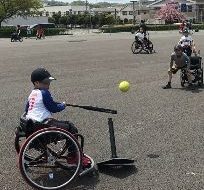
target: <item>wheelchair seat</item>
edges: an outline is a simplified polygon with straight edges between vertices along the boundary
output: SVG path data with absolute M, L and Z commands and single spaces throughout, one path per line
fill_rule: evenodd
M 191 65 L 190 64 L 190 69 L 194 70 L 195 69 L 200 69 L 201 67 L 201 62 L 202 58 L 197 56 L 192 56 L 194 57 L 190 57 Z
M 49 127 L 45 124 L 42 124 L 42 123 L 34 121 L 31 119 L 27 119 L 26 117 L 26 113 L 23 113 L 21 117 L 20 118 L 20 131 L 26 135 L 24 136 L 28 136 L 33 133 L 39 129 L 42 129 L 44 127 Z

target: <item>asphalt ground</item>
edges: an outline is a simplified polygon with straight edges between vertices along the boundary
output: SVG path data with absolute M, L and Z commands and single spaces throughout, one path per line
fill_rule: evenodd
M 176 31 L 168 32 L 151 32 L 150 36 L 157 53 L 147 55 L 147 54 L 134 55 L 129 49 L 134 38 L 130 33 L 108 34 L 95 34 L 49 37 L 44 40 L 24 39 L 24 43 L 10 43 L 8 39 L 0 39 L 0 120 L 1 124 L 0 131 L 0 185 L 2 190 L 32 190 L 21 177 L 17 164 L 17 157 L 14 147 L 14 131 L 19 122 L 19 118 L 24 109 L 25 102 L 32 88 L 30 77 L 32 70 L 40 66 L 47 68 L 57 79 L 51 86 L 51 92 L 56 100 L 83 105 L 89 105 L 119 110 L 116 116 L 103 113 L 98 113 L 75 108 L 68 108 L 64 111 L 56 115 L 56 119 L 71 120 L 85 137 L 85 152 L 93 158 L 96 163 L 110 159 L 110 146 L 107 121 L 109 116 L 113 118 L 118 156 L 136 160 L 134 169 L 122 169 L 114 171 L 107 171 L 95 176 L 86 176 L 77 180 L 73 185 L 65 189 L 84 190 L 105 190 L 204 190 L 204 101 L 203 88 L 197 88 L 193 90 L 186 88 L 181 88 L 178 74 L 174 76 L 171 89 L 165 90 L 161 88 L 167 81 L 167 70 L 169 66 L 170 55 L 180 36 Z M 204 50 L 203 44 L 204 38 L 204 31 L 192 35 L 202 56 Z M 118 85 L 121 80 L 128 80 L 131 85 L 130 90 L 126 93 L 119 92 Z

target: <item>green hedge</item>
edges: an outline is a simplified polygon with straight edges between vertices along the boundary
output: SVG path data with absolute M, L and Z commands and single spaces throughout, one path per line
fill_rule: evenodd
M 45 32 L 45 36 L 48 36 L 59 35 L 67 30 L 64 28 L 52 28 L 54 29 L 49 28 L 51 29 L 46 29 Z
M 134 26 L 132 25 L 123 25 L 117 26 L 117 25 L 115 26 L 101 27 L 100 30 L 105 33 L 109 33 L 126 32 L 133 32 L 138 30 L 139 29 L 139 25 Z M 147 25 L 148 32 L 149 31 L 163 31 L 174 30 L 178 30 L 179 28 L 179 26 L 177 25 L 155 25 L 151 24 L 153 25 Z M 197 29 L 201 30 L 204 29 L 204 24 L 199 24 L 201 25 L 193 25 L 193 29 Z
M 16 28 L 14 27 L 1 27 L 0 30 L 0 38 L 10 38 L 11 34 L 16 31 Z M 63 28 L 47 28 L 49 29 L 45 29 L 45 36 L 47 36 L 60 35 L 60 34 L 65 32 L 67 30 Z M 27 30 L 23 29 L 21 31 L 21 36 L 25 37 L 26 35 L 27 37 L 26 31 Z M 35 36 L 37 31 L 35 29 L 34 31 L 33 29 L 32 34 L 31 36 Z
M 15 32 L 16 28 L 14 27 L 1 27 L 0 30 L 0 38 L 5 38 L 10 37 L 10 34 L 14 32 Z

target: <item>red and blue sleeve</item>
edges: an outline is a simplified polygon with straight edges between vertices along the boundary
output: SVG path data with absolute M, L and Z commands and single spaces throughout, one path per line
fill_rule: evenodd
M 43 100 L 44 106 L 45 104 L 46 109 L 52 113 L 60 112 L 61 111 L 65 109 L 65 104 L 61 103 L 56 103 L 53 99 L 49 91 L 47 90 L 41 90 Z

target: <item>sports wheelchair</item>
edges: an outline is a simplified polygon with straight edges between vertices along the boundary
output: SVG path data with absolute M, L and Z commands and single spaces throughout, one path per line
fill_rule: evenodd
M 143 41 L 144 42 L 139 41 L 136 37 L 135 40 L 132 44 L 131 49 L 133 54 L 138 54 L 142 52 L 143 51 L 149 54 L 152 53 L 153 53 L 153 44 L 149 39 L 149 35 L 147 32 L 148 38 L 146 36 Z
M 195 83 L 197 83 L 199 87 L 203 86 L 203 67 L 202 58 L 199 56 L 192 56 L 194 57 L 190 57 L 191 63 L 190 67 L 191 75 L 193 75 L 193 77 L 194 77 L 192 82 Z M 181 69 L 180 76 L 180 80 L 182 88 L 183 87 L 185 86 L 185 83 L 188 83 L 188 79 L 187 74 L 185 69 Z
M 20 36 L 16 33 L 12 33 L 11 36 L 11 42 L 15 42 L 20 41 L 18 42 L 23 42 L 23 37 Z
M 86 168 L 83 168 L 82 163 L 84 140 L 83 136 L 79 134 L 74 135 L 63 129 L 53 126 L 47 126 L 49 125 L 34 122 L 31 120 L 25 120 L 25 113 L 20 120 L 20 126 L 16 128 L 15 137 L 15 148 L 19 158 L 18 163 L 21 175 L 25 179 L 27 183 L 33 187 L 40 189 L 44 189 L 49 190 L 59 189 L 69 184 L 77 177 L 85 174 L 91 171 L 94 167 L 94 162 L 92 158 L 87 155 L 84 156 L 88 157 L 91 161 L 90 166 Z M 69 150 L 72 145 L 72 149 L 73 147 L 77 156 L 76 163 L 70 165 L 67 161 L 67 159 L 71 153 Z
M 192 53 L 192 50 L 190 46 L 183 46 L 183 52 L 189 57 L 191 57 Z

